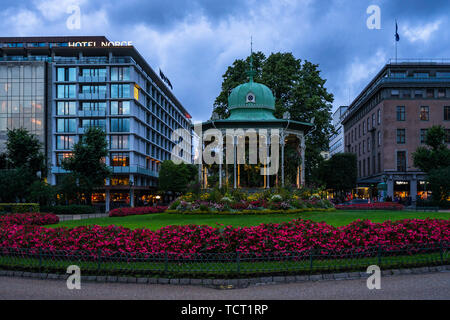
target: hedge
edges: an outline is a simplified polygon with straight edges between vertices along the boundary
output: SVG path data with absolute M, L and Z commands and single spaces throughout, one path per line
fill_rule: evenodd
M 217 215 L 257 215 L 280 214 L 295 214 L 307 212 L 331 212 L 336 210 L 333 208 L 326 208 L 328 209 L 320 208 L 304 208 L 302 209 L 276 210 L 267 209 L 259 210 L 245 210 L 233 212 L 231 211 L 226 212 L 226 211 L 221 212 L 199 211 L 186 211 L 170 210 L 166 210 L 165 213 L 172 214 L 196 215 L 210 214 Z
M 74 215 L 91 214 L 96 212 L 96 211 L 95 207 L 86 205 L 58 205 L 56 206 L 44 206 L 40 209 L 44 212 L 55 213 L 53 214 L 60 215 Z
M 114 209 L 109 212 L 109 217 L 120 217 L 136 215 L 143 215 L 148 214 L 161 213 L 168 209 L 167 208 L 166 206 L 157 206 L 153 207 L 151 206 L 147 206 L 145 207 L 130 207 L 120 208 Z
M 19 213 L 36 212 L 40 212 L 40 208 L 38 203 L 0 203 L 0 214 L 5 213 Z

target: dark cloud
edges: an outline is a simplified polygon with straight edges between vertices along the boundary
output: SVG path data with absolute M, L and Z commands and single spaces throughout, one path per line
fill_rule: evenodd
M 209 117 L 214 99 L 218 95 L 223 74 L 234 59 L 244 58 L 248 51 L 247 38 L 253 34 L 255 47 L 268 55 L 272 52 L 283 51 L 293 52 L 295 56 L 320 65 L 323 77 L 327 79 L 327 87 L 336 97 L 335 106 L 348 102 L 348 92 L 350 88 L 352 98 L 358 94 L 389 58 L 394 57 L 394 42 L 395 18 L 399 21 L 401 39 L 398 49 L 399 58 L 433 58 L 450 57 L 450 49 L 447 44 L 450 40 L 449 23 L 446 14 L 450 8 L 449 0 L 314 0 L 283 1 L 269 0 L 177 0 L 158 0 L 144 1 L 139 0 L 115 1 L 93 0 L 81 4 L 82 14 L 89 15 L 101 11 L 106 15 L 107 24 L 76 31 L 77 34 L 104 34 L 112 39 L 126 38 L 135 42 L 139 51 L 156 70 L 161 65 L 174 86 L 174 92 L 194 117 L 203 120 Z M 6 0 L 1 2 L 3 13 L 8 12 L 8 16 L 21 9 L 33 10 L 41 21 L 41 26 L 29 30 L 48 35 L 67 34 L 71 32 L 60 31 L 67 14 L 54 21 L 47 21 L 41 12 L 37 10 L 37 1 L 18 1 Z M 379 5 L 381 9 L 381 30 L 369 30 L 366 25 L 368 5 Z M 429 36 L 412 42 L 406 32 L 414 33 L 440 20 L 442 24 Z M 10 24 L 15 22 L 19 26 L 0 24 L 4 34 L 11 35 L 18 30 L 21 23 L 4 19 Z M 158 36 L 148 36 L 140 32 L 156 33 Z M 197 22 L 204 18 L 208 24 L 202 25 Z M 143 31 L 136 30 L 136 25 L 144 26 Z M 167 43 L 166 37 L 173 43 Z

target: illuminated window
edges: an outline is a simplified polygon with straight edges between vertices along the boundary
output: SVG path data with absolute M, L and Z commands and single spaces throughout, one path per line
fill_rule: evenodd
M 110 165 L 113 167 L 125 167 L 129 166 L 129 154 L 128 152 L 124 153 L 125 152 L 118 152 L 120 153 L 114 152 L 116 153 L 111 153 L 110 160 Z
M 129 136 L 127 135 L 111 135 L 110 138 L 110 148 L 113 149 L 128 149 L 129 141 Z
M 72 148 L 74 143 L 74 136 L 57 136 L 56 139 L 56 144 L 57 150 L 67 150 Z
M 69 158 L 73 156 L 73 153 L 69 152 L 66 152 L 62 153 L 57 153 L 56 156 L 56 163 L 57 167 L 61 167 L 62 161 L 65 159 Z
M 427 106 L 423 106 L 421 107 L 420 108 L 420 120 L 423 121 L 429 121 L 429 107 Z

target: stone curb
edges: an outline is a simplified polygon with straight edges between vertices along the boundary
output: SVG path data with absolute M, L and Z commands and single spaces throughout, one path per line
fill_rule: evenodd
M 144 278 L 108 276 L 82 276 L 80 281 L 103 283 L 107 282 L 111 283 L 156 284 L 185 285 L 203 286 L 221 289 L 243 288 L 251 285 L 256 286 L 274 284 L 325 281 L 338 281 L 354 279 L 366 279 L 369 275 L 364 272 L 349 272 L 347 273 L 319 274 L 290 276 L 266 276 L 257 278 L 237 279 L 217 279 L 161 278 Z M 413 274 L 423 274 L 450 271 L 450 265 L 400 269 L 386 270 L 382 270 L 382 277 Z M 0 276 L 55 280 L 66 280 L 69 274 L 58 274 L 36 273 L 5 270 L 0 270 Z

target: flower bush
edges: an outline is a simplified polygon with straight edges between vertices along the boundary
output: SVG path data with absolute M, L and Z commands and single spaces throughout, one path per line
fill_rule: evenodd
M 5 224 L 26 225 L 44 225 L 57 224 L 59 221 L 59 217 L 52 213 L 39 213 L 31 212 L 29 213 L 17 213 L 2 215 L 0 215 L 0 227 Z
M 32 225 L 4 224 L 0 229 L 0 248 L 17 248 L 53 250 L 65 250 L 72 253 L 80 250 L 94 254 L 100 249 L 104 255 L 113 255 L 119 253 L 137 254 L 166 252 L 171 254 L 188 255 L 194 253 L 232 253 L 236 252 L 253 254 L 303 252 L 313 249 L 323 254 L 334 252 L 345 252 L 349 249 L 365 249 L 380 245 L 387 251 L 394 251 L 407 245 L 417 245 L 450 241 L 450 221 L 434 219 L 418 220 L 405 220 L 394 222 L 373 223 L 367 220 L 359 220 L 343 227 L 336 227 L 326 224 L 299 219 L 279 224 L 263 224 L 256 226 L 235 228 L 230 226 L 218 228 L 197 225 L 169 226 L 153 231 L 144 228 L 133 230 L 117 226 L 83 226 L 70 229 L 62 227 L 53 229 Z
M 158 213 L 164 212 L 168 208 L 165 206 L 159 206 L 153 207 L 147 206 L 149 207 L 132 207 L 120 208 L 114 209 L 109 212 L 109 217 L 121 217 L 135 215 L 140 215 Z
M 270 189 L 257 193 L 247 193 L 240 190 L 233 190 L 232 192 L 222 191 L 218 189 L 214 189 L 209 192 L 197 195 L 189 193 L 176 199 L 169 207 L 170 213 L 176 212 L 181 213 L 189 212 L 206 213 L 230 213 L 234 212 L 238 213 L 259 210 L 273 210 L 277 211 L 282 210 L 293 210 L 314 208 L 317 209 L 334 209 L 333 205 L 330 201 L 320 198 L 317 192 L 306 192 L 304 189 L 292 191 L 280 188 L 281 189 Z
M 390 202 L 380 202 L 376 203 L 361 204 L 341 205 L 335 205 L 336 210 L 337 209 L 344 210 L 403 210 L 404 206 L 401 204 Z

